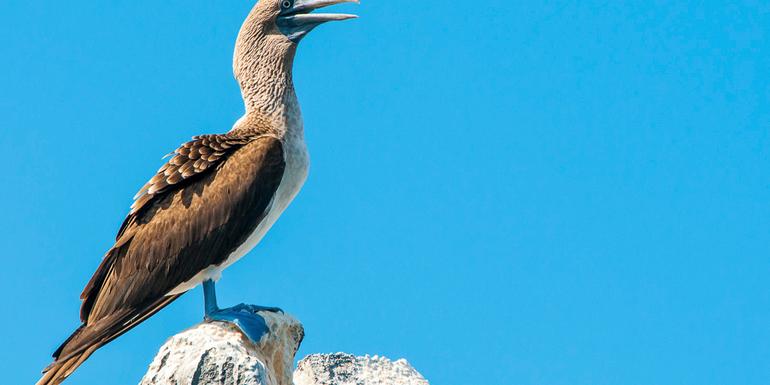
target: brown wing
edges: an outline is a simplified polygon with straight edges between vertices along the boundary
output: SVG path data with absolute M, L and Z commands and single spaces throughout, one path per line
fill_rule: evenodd
M 130 214 L 122 225 L 117 237 L 120 238 L 125 229 L 138 212 L 142 210 L 152 199 L 174 187 L 190 182 L 224 160 L 233 152 L 249 142 L 248 138 L 238 137 L 225 134 L 223 135 L 204 135 L 194 137 L 192 141 L 184 143 L 175 151 L 167 156 L 173 156 L 168 162 L 161 167 L 153 178 L 145 184 L 139 192 L 135 195 Z
M 114 247 L 107 255 L 84 292 L 82 314 L 84 324 L 56 353 L 55 357 L 64 361 L 93 350 L 133 327 L 176 298 L 166 296 L 169 292 L 207 267 L 220 264 L 250 235 L 262 219 L 282 179 L 285 166 L 283 150 L 279 140 L 269 136 L 262 136 L 243 144 L 231 145 L 238 148 L 215 156 L 214 162 L 196 174 L 187 174 L 188 168 L 176 167 L 176 155 L 161 171 L 166 178 L 153 179 L 142 191 L 151 198 L 135 208 L 129 216 Z M 169 177 L 180 173 L 181 179 Z M 200 148 L 194 143 L 189 149 Z M 217 141 L 207 137 L 210 144 Z M 175 170 L 166 176 L 166 170 Z M 195 150 L 202 154 L 207 150 Z M 175 154 L 190 157 L 179 152 Z
M 116 258 L 120 255 L 122 243 L 130 241 L 132 237 L 124 237 L 126 230 L 133 225 L 144 214 L 143 210 L 149 207 L 151 202 L 157 202 L 165 196 L 167 192 L 176 191 L 200 178 L 223 162 L 233 153 L 252 139 L 224 134 L 222 135 L 205 135 L 193 137 L 193 140 L 185 143 L 168 156 L 173 156 L 170 160 L 160 168 L 154 177 L 149 180 L 135 196 L 130 212 L 122 224 L 117 236 L 115 245 L 105 257 L 102 263 L 85 288 L 81 296 L 83 303 L 81 309 L 81 320 L 85 323 L 96 298 L 93 292 L 98 292 Z

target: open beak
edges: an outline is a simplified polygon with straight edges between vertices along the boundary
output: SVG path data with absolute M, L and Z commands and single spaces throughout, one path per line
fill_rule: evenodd
M 308 33 L 317 26 L 330 21 L 339 21 L 357 18 L 357 15 L 345 14 L 319 13 L 310 13 L 314 10 L 342 3 L 359 3 L 359 0 L 295 0 L 292 7 L 281 12 L 276 21 L 279 28 L 290 40 L 297 42 Z

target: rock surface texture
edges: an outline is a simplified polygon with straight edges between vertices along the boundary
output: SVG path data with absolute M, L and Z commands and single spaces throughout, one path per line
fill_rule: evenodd
M 258 344 L 251 343 L 240 331 L 230 324 L 217 322 L 200 324 L 173 337 L 164 344 L 150 366 L 140 385 L 292 385 L 292 373 L 294 357 L 304 335 L 303 327 L 294 317 L 277 313 L 259 312 L 271 330 Z
M 307 357 L 300 362 L 294 374 L 294 385 L 428 385 L 428 381 L 419 373 L 404 359 L 393 361 L 383 357 L 374 356 L 356 357 L 352 355 L 341 353 L 324 355 L 316 354 Z
M 296 370 L 292 373 L 294 357 L 304 335 L 303 327 L 294 317 L 284 314 L 260 312 L 270 329 L 258 344 L 251 343 L 238 329 L 229 324 L 217 322 L 200 324 L 169 339 L 162 347 L 139 385 L 368 385 L 429 385 L 427 381 L 405 360 L 392 361 L 378 356 L 357 357 L 342 353 L 322 355 L 313 354 L 300 361 Z

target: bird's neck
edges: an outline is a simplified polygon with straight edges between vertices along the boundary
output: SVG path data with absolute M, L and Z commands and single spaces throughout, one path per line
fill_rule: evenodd
M 239 63 L 243 68 L 238 69 L 236 73 L 247 113 L 256 113 L 266 115 L 272 115 L 280 112 L 286 102 L 295 100 L 296 96 L 293 85 L 292 71 L 293 61 L 293 52 L 290 57 L 282 58 L 276 58 L 277 55 L 259 55 L 262 57 L 251 58 Z
M 257 120 L 266 122 L 275 130 L 288 130 L 297 125 L 293 122 L 299 116 L 299 106 L 292 79 L 293 51 L 282 59 L 277 55 L 265 54 L 235 63 L 243 67 L 236 69 L 236 77 L 239 83 L 245 107 L 246 117 L 250 120 Z
M 296 131 L 302 128 L 299 106 L 293 84 L 293 65 L 297 46 L 280 34 L 266 33 L 250 22 L 251 15 L 240 31 L 235 50 L 233 65 L 234 73 L 240 87 L 245 106 L 246 114 L 239 122 L 246 124 L 259 122 L 262 127 L 251 129 L 267 129 L 281 136 L 288 131 Z

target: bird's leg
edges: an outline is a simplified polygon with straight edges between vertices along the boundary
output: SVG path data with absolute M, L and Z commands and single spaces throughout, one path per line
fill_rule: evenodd
M 203 284 L 205 308 L 205 315 L 204 320 L 207 322 L 219 321 L 231 323 L 244 333 L 249 339 L 255 343 L 259 342 L 263 335 L 267 333 L 269 329 L 263 317 L 258 314 L 259 311 L 278 312 L 283 312 L 278 308 L 242 304 L 226 309 L 220 309 L 217 304 L 215 285 L 214 281 L 210 280 L 205 280 Z
M 217 303 L 216 292 L 215 284 L 213 280 L 207 280 L 203 282 L 204 297 L 205 309 L 205 317 L 208 318 L 212 314 L 217 312 L 220 310 Z

